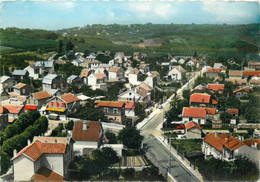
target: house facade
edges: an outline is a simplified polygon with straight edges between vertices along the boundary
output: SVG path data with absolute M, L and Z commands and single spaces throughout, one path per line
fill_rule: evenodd
M 25 110 L 38 110 L 42 108 L 42 106 L 45 106 L 47 102 L 47 100 L 49 100 L 52 96 L 46 91 L 40 91 L 42 92 L 38 92 L 30 94 L 26 101 L 25 108 Z
M 140 78 L 140 77 L 142 73 L 137 69 L 135 68 L 130 70 L 128 80 L 129 78 L 129 83 L 133 85 L 139 85 L 140 83 L 141 82 L 137 80 Z
M 103 111 L 105 115 L 108 119 L 109 120 L 116 122 L 121 123 L 125 120 L 125 103 L 123 102 L 118 101 L 114 102 L 110 101 L 95 101 L 95 107 Z
M 124 79 L 124 72 L 123 68 L 119 67 L 113 67 L 108 70 L 109 80 L 120 80 Z
M 104 73 L 97 73 L 93 74 L 93 72 L 90 76 L 89 74 L 88 81 L 88 85 L 92 87 L 90 88 L 93 90 L 99 89 L 102 90 L 106 90 L 107 88 L 107 83 L 106 85 L 107 77 Z
M 82 84 L 83 80 L 82 82 L 83 79 L 80 77 L 76 75 L 72 75 L 68 77 L 67 80 L 67 84 L 72 85 L 78 85 Z
M 17 80 L 21 80 L 25 79 L 29 77 L 29 72 L 26 70 L 14 70 L 12 74 L 13 78 Z
M 8 121 L 9 123 L 13 123 L 14 120 L 18 118 L 20 114 L 24 113 L 24 106 L 22 105 L 16 105 L 7 104 L 3 105 L 4 108 L 8 110 Z
M 34 90 L 32 86 L 22 83 L 17 83 L 19 84 L 16 84 L 13 88 L 15 94 L 20 95 L 28 95 L 34 91 L 32 90 Z
M 66 88 L 66 79 L 59 75 L 55 74 L 49 74 L 43 78 L 42 83 L 43 91 L 46 91 L 52 94 L 52 95 L 58 91 L 56 90 L 62 90 Z
M 202 133 L 202 129 L 200 125 L 197 123 L 192 121 L 185 124 L 185 134 L 186 138 L 201 138 Z
M 13 92 L 13 86 L 16 85 L 16 81 L 12 78 L 8 76 L 1 76 L 0 79 L 0 91 L 4 91 L 8 93 L 11 92 Z
M 171 80 L 183 80 L 185 78 L 186 70 L 184 69 L 180 66 L 176 66 L 172 68 L 168 73 L 168 79 Z

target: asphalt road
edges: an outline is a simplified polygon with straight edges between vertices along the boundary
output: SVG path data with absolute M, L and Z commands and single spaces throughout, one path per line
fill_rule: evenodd
M 169 168 L 169 172 L 176 181 L 199 181 L 191 174 L 190 174 L 188 170 L 180 164 L 178 160 L 171 154 L 171 165 L 169 165 L 169 160 L 170 158 L 168 149 L 167 149 L 152 135 L 148 135 L 150 136 L 146 136 L 144 140 L 144 143 L 146 143 L 148 148 L 147 150 L 151 153 L 160 164 L 165 167 L 165 169 Z

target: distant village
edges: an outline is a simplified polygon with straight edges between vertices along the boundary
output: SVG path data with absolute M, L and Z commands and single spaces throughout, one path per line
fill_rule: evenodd
M 136 156 L 131 163 L 129 158 L 124 158 L 124 152 L 128 147 L 121 142 L 110 142 L 106 132 L 110 132 L 116 135 L 128 125 L 135 126 L 140 131 L 153 120 L 152 116 L 163 111 L 163 118 L 158 119 L 158 124 L 165 141 L 174 136 L 176 141 L 183 139 L 201 139 L 201 145 L 200 154 L 206 159 L 213 158 L 225 161 L 234 161 L 239 156 L 245 156 L 260 169 L 260 125 L 258 120 L 252 116 L 257 110 L 252 109 L 250 113 L 246 108 L 241 109 L 241 103 L 248 103 L 248 107 L 255 107 L 250 95 L 259 97 L 260 75 L 260 62 L 254 61 L 248 61 L 248 66 L 237 70 L 228 69 L 226 65 L 219 63 L 209 66 L 205 57 L 177 56 L 167 55 L 168 62 L 158 60 L 155 64 L 167 70 L 162 76 L 157 69 L 152 71 L 150 63 L 143 60 L 150 56 L 144 53 L 136 52 L 131 55 L 126 55 L 122 52 L 117 52 L 107 65 L 96 58 L 99 54 L 109 54 L 109 52 L 92 53 L 85 57 L 83 52 L 71 52 L 76 59 L 71 60 L 65 59 L 66 55 L 61 56 L 56 59 L 54 54 L 46 60 L 41 60 L 34 62 L 30 61 L 28 66 L 20 70 L 15 69 L 10 76 L 2 75 L 0 79 L 1 104 L 0 109 L 0 127 L 2 142 L 1 152 L 5 151 L 11 164 L 1 179 L 20 181 L 62 181 L 71 179 L 69 165 L 73 161 L 75 156 L 91 156 L 94 150 L 110 146 L 119 156 L 125 159 L 124 165 L 128 167 L 143 167 L 148 166 L 147 158 Z M 17 136 L 12 136 L 12 132 L 15 133 L 19 130 L 29 129 L 18 122 L 26 119 L 28 112 L 37 111 L 41 114 L 36 119 L 46 116 L 48 123 L 47 131 L 43 133 L 38 132 L 22 139 L 27 143 L 17 142 L 9 147 L 3 143 Z M 120 83 L 122 85 L 119 89 L 117 97 L 109 101 L 105 95 L 87 95 L 83 93 L 74 93 L 73 88 L 79 89 L 85 86 L 94 91 L 102 90 L 104 94 Z M 68 62 L 81 69 L 80 75 L 70 75 L 66 77 L 62 74 L 56 74 L 55 65 L 63 65 Z M 83 119 L 90 112 L 98 112 L 106 119 Z M 37 80 L 42 84 L 39 88 L 35 88 L 30 82 L 24 83 L 24 79 Z M 229 59 L 226 64 L 239 64 L 233 59 Z M 3 170 L 3 157 L 1 157 L 1 173 Z M 166 103 L 171 106 L 166 110 Z M 146 142 L 142 142 L 141 149 Z M 69 123 L 73 126 L 68 127 Z

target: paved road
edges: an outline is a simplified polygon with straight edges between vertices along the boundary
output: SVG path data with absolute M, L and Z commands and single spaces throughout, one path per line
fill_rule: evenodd
M 170 160 L 169 151 L 152 135 L 150 135 L 145 137 L 144 141 L 147 145 L 148 146 L 148 150 L 162 166 L 169 169 L 169 172 L 173 178 L 177 181 L 199 181 L 191 174 L 190 174 L 188 170 L 180 164 L 178 160 L 171 154 L 171 165 L 169 165 L 169 158 Z
M 171 166 L 169 166 L 169 152 L 167 148 L 158 141 L 155 137 L 161 136 L 162 132 L 158 127 L 162 126 L 163 120 L 163 111 L 165 112 L 169 110 L 170 108 L 170 102 L 168 102 L 164 107 L 164 109 L 157 112 L 155 116 L 147 122 L 146 122 L 144 126 L 140 127 L 141 131 L 141 133 L 144 137 L 144 143 L 146 143 L 148 148 L 148 151 L 153 154 L 153 155 L 156 159 L 158 161 L 166 168 L 170 169 L 169 171 L 172 176 L 173 177 L 178 181 L 198 181 L 198 179 L 192 175 L 188 169 L 184 166 L 171 154 Z M 182 91 L 178 93 L 178 95 L 182 95 Z M 192 83 L 191 84 L 187 84 L 188 89 Z

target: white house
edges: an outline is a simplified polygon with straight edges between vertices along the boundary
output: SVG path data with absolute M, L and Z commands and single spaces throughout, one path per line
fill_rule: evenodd
M 14 177 L 14 181 L 42 181 L 43 179 L 47 181 L 64 181 L 68 176 L 68 166 L 70 162 L 72 157 L 72 153 L 68 144 L 66 143 L 59 143 L 58 137 L 54 143 L 37 140 L 31 144 L 28 141 L 28 145 L 17 154 L 14 151 L 14 156 L 11 160 L 13 161 Z
M 141 73 L 138 69 L 134 68 L 135 69 L 130 70 L 129 75 L 129 83 L 133 85 L 139 85 L 140 83 L 138 80 L 139 76 L 140 78 Z
M 99 148 L 103 138 L 103 132 L 102 123 L 100 122 L 88 121 L 90 122 L 84 121 L 79 121 L 81 122 L 76 122 L 75 121 L 72 135 L 72 139 L 76 142 L 73 145 L 73 147 L 74 151 L 80 155 L 84 155 L 85 154 L 87 149 L 95 149 Z
M 245 144 L 239 140 L 229 134 L 213 134 L 213 133 L 208 135 L 204 138 L 202 147 L 202 151 L 204 154 L 206 159 L 213 157 L 217 159 L 229 161 L 235 160 L 237 156 L 244 156 L 256 164 L 259 169 L 260 165 L 260 160 L 259 155 L 260 157 L 260 151 L 254 148 L 255 147 L 250 147 Z
M 119 67 L 113 67 L 109 69 L 109 80 L 120 80 L 124 79 L 124 72 L 123 68 Z
M 182 113 L 182 122 L 185 123 L 192 121 L 197 123 L 201 125 L 207 124 L 206 123 L 206 112 L 205 108 L 193 107 L 184 107 Z
M 74 59 L 71 63 L 76 66 L 78 67 L 82 66 L 83 62 L 82 59 Z
M 90 55 L 86 57 L 86 60 L 90 61 L 94 61 L 96 58 L 96 56 L 94 54 L 90 54 Z
M 15 105 L 11 104 L 10 104 L 3 105 L 4 108 L 8 110 L 8 122 L 11 123 L 16 119 L 18 118 L 20 114 L 24 113 L 24 106 L 22 105 Z
M 33 78 L 35 81 L 35 79 L 39 79 L 40 77 L 39 71 L 35 69 L 34 65 L 29 65 L 25 68 L 23 69 L 26 70 L 27 70 L 29 74 L 29 77 Z
M 173 57 L 170 61 L 170 63 L 178 63 L 178 61 L 174 58 Z
M 188 66 L 192 67 L 196 66 L 196 64 L 193 60 L 189 60 L 186 64 Z
M 185 62 L 185 60 L 181 58 L 178 62 L 180 64 L 184 64 Z
M 93 90 L 99 89 L 104 90 L 106 90 L 107 86 L 106 82 L 107 80 L 107 76 L 103 73 L 97 73 L 93 74 L 92 72 L 92 74 L 88 76 L 88 80 L 87 84 L 92 87 L 90 88 Z
M 128 117 L 135 117 L 135 109 L 134 102 L 132 101 L 120 101 L 125 103 L 125 116 Z M 137 97 L 136 101 L 138 99 Z
M 185 78 L 186 70 L 180 66 L 174 66 L 168 73 L 168 79 L 173 80 L 181 80 Z
M 130 89 L 118 95 L 118 101 L 133 101 L 133 98 L 135 98 L 136 102 L 139 98 L 139 102 L 142 102 L 142 98 L 141 95 L 140 95 L 133 90 L 134 89 Z

